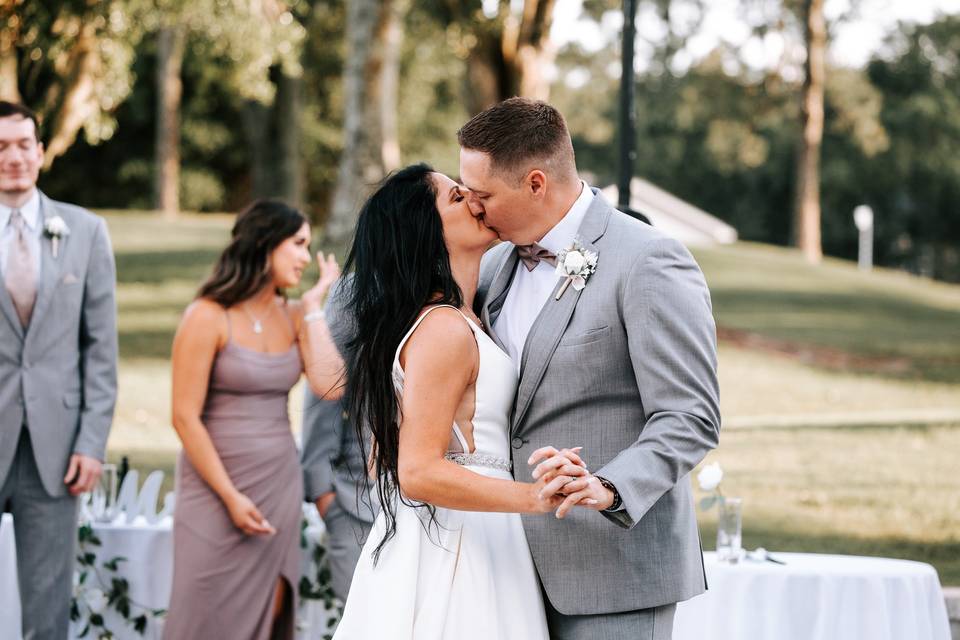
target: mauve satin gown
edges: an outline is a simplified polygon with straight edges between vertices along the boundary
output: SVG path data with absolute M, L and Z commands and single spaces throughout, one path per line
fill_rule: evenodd
M 284 354 L 259 353 L 230 341 L 217 355 L 213 366 L 202 419 L 231 480 L 239 491 L 248 496 L 278 532 L 271 536 L 248 536 L 235 527 L 224 504 L 181 452 L 177 467 L 174 525 L 174 572 L 170 606 L 164 627 L 164 640 L 214 639 L 263 640 L 271 638 L 277 577 L 285 578 L 292 597 L 278 626 L 281 638 L 293 639 L 300 557 L 299 542 L 303 488 L 298 456 L 287 412 L 288 392 L 301 376 L 302 364 L 297 344 Z

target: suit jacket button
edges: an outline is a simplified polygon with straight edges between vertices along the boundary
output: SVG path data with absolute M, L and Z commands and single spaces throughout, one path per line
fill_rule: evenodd
M 512 440 L 512 445 L 514 449 L 520 449 L 523 445 L 523 441 L 522 439 L 518 437 L 514 437 Z

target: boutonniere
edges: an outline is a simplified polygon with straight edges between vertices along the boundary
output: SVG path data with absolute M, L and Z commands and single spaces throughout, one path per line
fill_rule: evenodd
M 578 291 L 584 288 L 588 277 L 595 272 L 598 257 L 597 253 L 585 249 L 579 239 L 575 239 L 570 247 L 559 252 L 557 256 L 556 272 L 558 276 L 565 277 L 566 280 L 556 294 L 555 300 L 559 300 L 566 290 L 571 284 Z
M 44 232 L 47 237 L 51 239 L 52 245 L 52 254 L 55 259 L 58 255 L 59 243 L 60 239 L 70 234 L 69 228 L 61 216 L 55 216 L 46 219 L 44 226 Z

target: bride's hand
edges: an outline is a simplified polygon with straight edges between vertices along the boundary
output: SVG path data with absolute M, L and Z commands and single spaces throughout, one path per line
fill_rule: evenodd
M 325 297 L 333 284 L 340 277 L 340 268 L 335 257 L 331 252 L 325 259 L 322 253 L 317 252 L 316 258 L 319 269 L 319 277 L 317 283 L 302 295 L 301 300 L 306 309 L 319 309 L 323 303 Z
M 557 508 L 561 505 L 566 496 L 555 493 L 546 493 L 544 490 L 546 483 L 542 479 L 528 485 L 532 496 L 533 512 L 543 514 L 555 512 Z

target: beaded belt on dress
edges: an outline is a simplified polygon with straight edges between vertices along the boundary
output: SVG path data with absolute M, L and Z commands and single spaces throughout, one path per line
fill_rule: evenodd
M 449 452 L 445 454 L 445 458 L 457 464 L 464 466 L 480 466 L 509 472 L 512 471 L 512 462 L 509 460 L 486 454 L 478 453 L 465 453 Z

